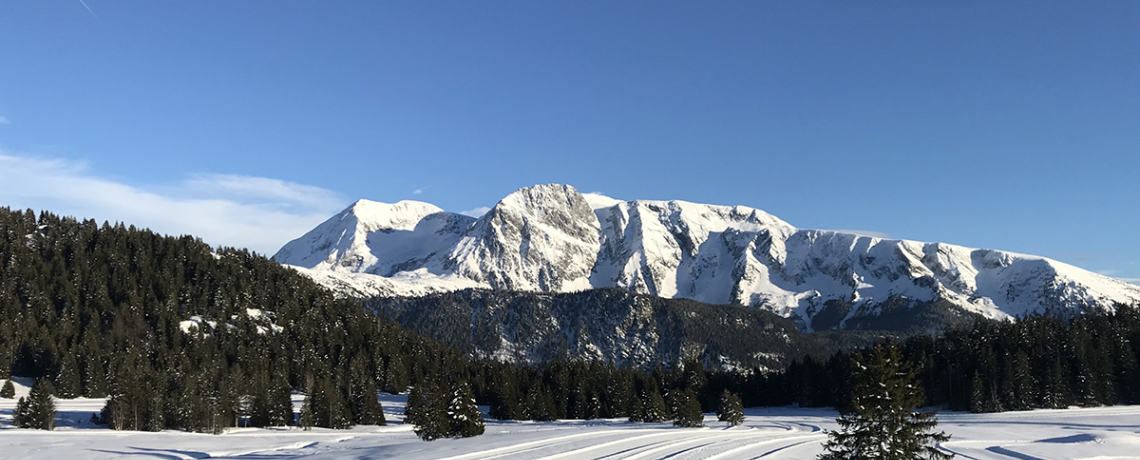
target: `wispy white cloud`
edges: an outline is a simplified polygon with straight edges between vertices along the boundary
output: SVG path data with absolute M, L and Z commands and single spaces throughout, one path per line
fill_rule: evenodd
M 85 9 L 86 8 L 93 17 L 98 20 L 99 19 L 97 15 L 94 12 L 87 4 L 84 0 L 79 0 L 79 1 Z
M 1140 286 L 1140 278 L 1117 278 L 1119 279 L 1126 282 L 1136 285 Z
M 303 234 L 344 207 L 347 201 L 334 192 L 322 188 L 268 178 L 231 175 L 197 175 L 176 183 L 145 187 L 126 184 L 97 176 L 82 162 L 15 155 L 0 152 L 0 206 L 49 210 L 57 214 L 111 221 L 120 221 L 168 234 L 192 234 L 213 245 L 245 247 L 270 256 L 285 243 Z
M 412 192 L 414 196 L 415 195 L 419 195 L 423 193 L 423 190 L 421 189 L 417 189 Z
M 478 218 L 482 216 L 488 212 L 492 208 L 483 206 L 485 207 L 479 207 L 466 211 L 462 211 L 458 214 L 460 214 L 472 217 Z
M 9 119 L 5 116 L 0 115 L 0 125 L 5 125 L 10 123 Z
M 862 236 L 867 236 L 877 238 L 887 239 L 891 239 L 894 237 L 887 233 L 881 232 L 864 230 L 842 229 L 835 230 L 829 230 L 832 231 L 842 233 L 847 233 L 854 234 Z

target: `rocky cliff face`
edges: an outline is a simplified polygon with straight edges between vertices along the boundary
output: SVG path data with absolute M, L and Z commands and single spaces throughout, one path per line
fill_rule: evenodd
M 274 258 L 345 294 L 364 297 L 416 295 L 476 287 L 551 293 L 608 287 L 669 298 L 685 298 L 713 304 L 737 303 L 765 309 L 795 320 L 801 329 L 843 328 L 856 319 L 880 314 L 884 305 L 899 306 L 939 303 L 991 318 L 1005 318 L 1036 312 L 1072 313 L 1091 308 L 1113 308 L 1116 303 L 1140 303 L 1140 287 L 1045 258 L 945 244 L 886 239 L 829 231 L 799 229 L 763 211 L 741 206 L 716 206 L 677 201 L 619 200 L 587 194 L 565 185 L 543 185 L 516 190 L 479 219 L 446 212 L 430 204 L 406 201 L 393 204 L 360 201 L 281 249 Z

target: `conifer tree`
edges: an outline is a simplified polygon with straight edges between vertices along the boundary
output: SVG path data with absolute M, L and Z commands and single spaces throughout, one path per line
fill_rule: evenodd
M 308 431 L 314 426 L 314 414 L 312 406 L 312 396 L 311 393 L 306 395 L 303 402 L 298 419 L 298 424 L 303 430 Z
M 446 397 L 432 381 L 422 381 L 413 388 L 405 411 L 405 422 L 415 425 L 413 430 L 422 440 L 431 441 L 447 436 L 450 430 L 450 426 L 447 413 L 448 401 Z
M 47 430 L 53 430 L 55 426 L 55 407 L 53 397 L 54 389 L 49 381 L 45 379 L 39 379 L 34 383 L 27 399 L 20 398 L 15 409 L 13 419 L 13 425 L 23 428 L 29 428 Z
M 61 359 L 60 368 L 56 378 L 56 383 L 57 395 L 62 398 L 69 399 L 78 397 L 81 393 L 81 385 L 79 371 L 75 358 L 71 355 L 66 355 Z
M 822 460 L 849 460 L 873 458 L 887 460 L 934 459 L 947 460 L 954 456 L 936 448 L 935 444 L 950 439 L 944 432 L 932 432 L 937 424 L 935 413 L 914 411 L 924 400 L 922 389 L 917 384 L 913 367 L 903 362 L 898 348 L 888 344 L 880 344 L 875 347 L 870 357 L 861 360 L 859 356 L 853 357 L 854 379 L 850 407 L 842 411 L 838 420 L 841 430 L 829 432 L 824 452 L 818 458 Z
M 0 391 L 0 398 L 13 399 L 15 395 L 15 390 L 13 385 L 10 379 L 5 382 L 5 383 Z
M 448 420 L 450 428 L 449 433 L 451 437 L 470 437 L 483 435 L 485 428 L 481 412 L 476 404 L 474 395 L 466 382 L 462 382 L 453 390 L 447 412 Z
M 739 397 L 725 389 L 721 396 L 717 412 L 718 420 L 725 422 L 730 426 L 740 425 L 745 419 L 743 412 L 743 404 Z
M 20 397 L 17 402 L 13 412 L 12 425 L 17 427 L 26 428 L 30 422 L 29 407 L 27 399 L 24 397 Z
M 692 389 L 686 389 L 682 391 L 674 391 L 670 393 L 670 405 L 673 416 L 673 422 L 675 426 L 686 427 L 699 427 L 703 426 L 703 414 L 699 403 Z
M 372 381 L 368 381 L 364 386 L 363 391 L 354 396 L 353 407 L 353 415 L 355 424 L 372 425 L 376 425 L 381 426 L 386 425 L 386 420 L 381 403 L 378 398 L 379 393 L 375 385 Z
M 646 390 L 641 400 L 643 413 L 642 417 L 645 422 L 652 423 L 663 422 L 669 420 L 669 413 L 665 401 L 655 386 Z

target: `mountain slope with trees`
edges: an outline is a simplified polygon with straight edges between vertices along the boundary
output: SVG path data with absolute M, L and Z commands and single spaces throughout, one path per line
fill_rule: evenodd
M 377 389 L 399 391 L 428 375 L 435 378 L 466 367 L 466 361 L 454 351 L 404 329 L 389 320 L 364 312 L 358 302 L 339 299 L 313 281 L 264 257 L 237 249 L 214 249 L 192 236 L 170 237 L 118 224 L 104 223 L 0 208 L 0 373 L 52 379 L 57 397 L 109 397 L 101 420 L 117 429 L 152 430 L 171 428 L 215 432 L 237 424 L 282 425 L 294 423 L 289 394 L 295 389 L 339 404 L 325 404 L 315 423 L 327 426 L 378 422 Z

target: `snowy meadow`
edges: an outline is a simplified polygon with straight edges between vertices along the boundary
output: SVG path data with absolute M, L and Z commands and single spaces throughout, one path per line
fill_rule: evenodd
M 836 427 L 834 410 L 799 408 L 746 408 L 747 419 L 742 426 L 727 428 L 711 414 L 706 414 L 705 428 L 676 428 L 667 423 L 631 423 L 623 419 L 565 420 L 550 422 L 504 422 L 488 420 L 486 434 L 475 438 L 421 441 L 402 420 L 406 395 L 380 395 L 389 422 L 388 426 L 358 426 L 349 430 L 236 428 L 219 435 L 175 431 L 151 432 L 115 431 L 92 425 L 89 418 L 105 404 L 103 399 L 57 400 L 56 431 L 10 428 L 15 399 L 0 399 L 0 459 L 192 459 L 215 458 L 266 459 L 316 458 L 321 459 L 598 459 L 811 459 L 821 452 L 827 431 Z M 1119 406 L 979 414 L 952 412 L 940 414 L 940 428 L 953 436 L 951 440 L 939 446 L 963 459 L 1111 459 L 1140 458 L 1140 406 Z M 29 381 L 16 378 L 17 398 L 27 395 Z

